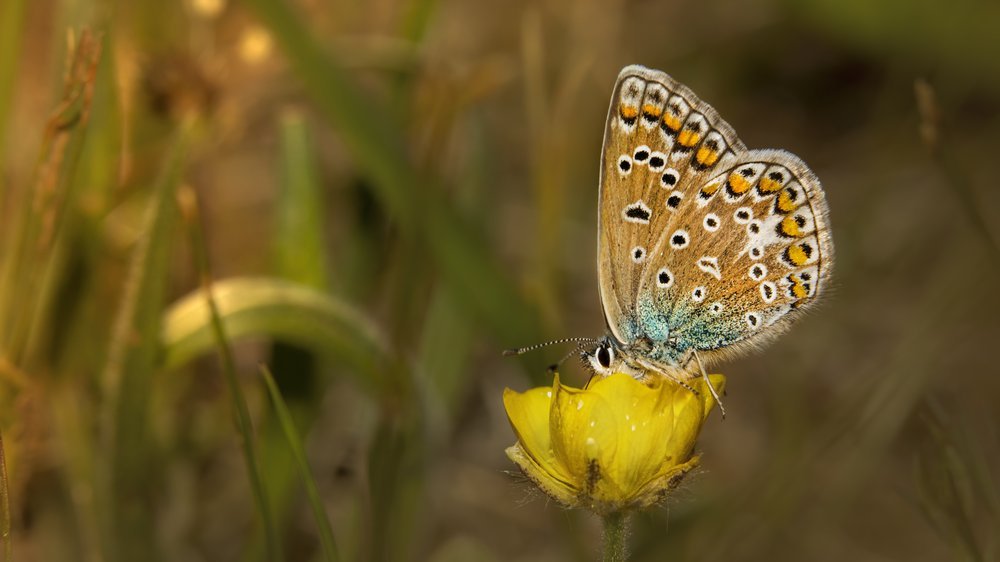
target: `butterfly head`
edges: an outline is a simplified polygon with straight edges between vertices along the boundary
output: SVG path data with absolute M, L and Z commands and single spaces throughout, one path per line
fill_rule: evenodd
M 581 353 L 581 361 L 597 375 L 606 376 L 616 373 L 626 373 L 638 379 L 643 378 L 645 370 L 630 359 L 633 355 L 630 350 L 623 347 L 612 337 L 605 336 L 599 339 L 593 347 L 584 349 Z

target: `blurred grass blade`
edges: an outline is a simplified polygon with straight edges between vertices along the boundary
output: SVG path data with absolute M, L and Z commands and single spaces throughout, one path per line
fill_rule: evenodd
M 179 194 L 180 208 L 186 223 L 196 269 L 201 279 L 203 298 L 209 314 L 211 331 L 217 348 L 230 395 L 235 424 L 238 430 L 249 480 L 266 539 L 269 561 L 279 561 L 283 559 L 279 543 L 277 527 L 271 512 L 257 460 L 253 427 L 248 405 L 239 382 L 229 342 L 213 294 L 213 283 L 195 195 L 191 190 L 182 190 Z
M 332 562 L 339 560 L 336 544 L 330 523 L 324 507 L 322 499 L 302 446 L 302 442 L 291 415 L 269 370 L 266 365 L 261 365 L 260 368 L 274 406 L 274 410 L 288 443 L 302 479 L 318 530 L 325 560 Z
M 234 340 L 253 336 L 268 337 L 296 344 L 325 355 L 355 370 L 364 386 L 380 386 L 387 370 L 384 360 L 388 355 L 387 346 L 377 327 L 359 312 L 348 305 L 316 290 L 283 280 L 268 278 L 235 278 L 216 282 L 213 286 L 214 297 L 220 319 L 228 335 Z M 210 313 L 199 291 L 175 302 L 165 314 L 162 329 L 163 357 L 167 368 L 174 368 L 211 349 L 212 340 Z
M 310 125 L 298 109 L 287 109 L 280 117 L 280 177 L 275 208 L 275 227 L 272 246 L 274 271 L 280 277 L 323 292 L 329 287 L 328 253 L 325 247 L 324 216 L 326 211 L 315 147 Z M 271 347 L 271 362 L 279 377 L 276 382 L 292 422 L 307 429 L 317 417 L 331 377 L 320 376 L 321 363 L 315 351 L 277 340 Z M 300 478 L 295 459 L 285 453 L 287 438 L 278 420 L 273 416 L 264 416 L 258 426 L 258 434 L 261 470 L 268 484 L 269 504 L 278 520 L 285 520 L 293 516 Z M 247 557 L 248 562 L 265 559 L 266 549 L 261 538 L 255 538 Z
M 277 222 L 275 242 L 275 265 L 278 275 L 317 289 L 325 289 L 329 283 L 326 256 L 323 246 L 324 235 L 322 218 L 324 207 L 315 150 L 305 121 L 299 112 L 289 111 L 281 119 L 281 171 L 282 183 L 277 202 Z
M 368 473 L 372 527 L 375 533 L 371 542 L 371 561 L 390 561 L 414 559 L 412 555 L 422 531 L 429 531 L 426 517 L 430 517 L 426 485 L 428 458 L 426 439 L 426 414 L 420 411 L 413 400 L 392 408 L 383 408 L 382 415 L 368 451 Z
M 401 32 L 403 37 L 414 44 L 418 44 L 422 42 L 431 21 L 431 16 L 435 13 L 438 6 L 438 0 L 410 0 L 405 10 L 405 16 L 402 21 L 402 25 Z
M 524 301 L 492 254 L 481 231 L 465 221 L 445 198 L 439 187 L 413 166 L 398 131 L 389 119 L 391 112 L 369 96 L 364 96 L 341 67 L 330 60 L 288 3 L 275 0 L 248 0 L 282 47 L 308 92 L 320 108 L 337 127 L 353 157 L 372 180 L 377 195 L 406 235 L 415 236 L 424 243 L 445 280 L 454 290 L 463 305 L 504 341 L 530 341 L 537 338 L 536 314 Z
M 167 281 L 171 240 L 176 220 L 174 194 L 181 175 L 191 128 L 185 125 L 178 134 L 147 207 L 142 234 L 133 252 L 123 296 L 116 317 L 109 351 L 101 381 L 107 403 L 103 431 L 111 464 L 103 473 L 106 480 L 103 485 L 111 504 L 110 520 L 104 528 L 104 542 L 116 551 L 111 560 L 147 559 L 150 555 L 153 538 L 148 480 L 151 461 L 149 457 L 148 414 L 151 395 L 150 381 L 157 366 L 158 337 Z
M 933 528 L 962 555 L 961 559 L 973 561 L 993 560 L 986 545 L 989 532 L 980 539 L 976 528 L 996 528 L 988 522 L 990 510 L 990 487 L 977 479 L 975 473 L 977 447 L 966 448 L 960 440 L 974 431 L 974 426 L 964 425 L 951 417 L 943 406 L 932 397 L 920 412 L 926 438 L 916 453 L 914 479 L 918 493 L 918 503 L 926 518 Z
M 967 484 L 965 470 L 949 449 L 936 451 L 925 451 L 919 454 L 916 462 L 914 479 L 918 484 L 920 506 L 929 523 L 956 551 L 957 558 L 978 562 L 986 560 L 981 552 L 962 492 L 963 484 Z
M 2 154 L 6 144 L 8 118 L 20 57 L 22 33 L 25 28 L 24 24 L 24 17 L 27 0 L 4 0 L 0 5 L 0 154 Z M 0 191 L 0 202 L 4 199 Z
M 447 292 L 439 289 L 432 296 L 422 330 L 419 354 L 420 370 L 428 380 L 436 398 L 442 403 L 443 411 L 431 410 L 445 420 L 454 420 L 461 407 L 461 401 L 470 379 L 468 368 L 474 334 L 473 327 L 469 325 L 469 319 L 464 315 Z
M 15 219 L 14 236 L 9 240 L 0 241 L 8 245 L 9 252 L 0 275 L 0 309 L 5 312 L 4 322 L 0 322 L 0 344 L 12 363 L 20 365 L 28 342 L 37 329 L 46 298 L 51 298 L 51 293 L 39 289 L 62 262 L 52 255 L 56 239 L 64 223 L 64 213 L 69 201 L 69 195 L 75 186 L 73 180 L 86 135 L 97 69 L 102 50 L 101 35 L 85 30 L 78 41 L 70 46 L 69 61 L 60 101 L 48 118 L 31 190 L 25 195 Z
M 12 546 L 10 504 L 8 488 L 8 481 L 2 434 L 0 432 L 0 562 L 12 562 Z
M 917 80 L 914 84 L 914 91 L 921 123 L 920 130 L 922 139 L 940 170 L 944 180 L 954 193 L 962 210 L 966 215 L 970 224 L 979 234 L 978 238 L 983 242 L 991 254 L 995 265 L 1000 265 L 1000 246 L 987 218 L 984 216 L 967 169 L 956 156 L 954 148 L 957 144 L 949 138 L 943 139 L 944 135 L 940 122 L 940 112 L 934 87 L 927 80 Z
M 96 231 L 107 226 L 105 222 L 107 210 L 115 204 L 116 190 L 122 186 L 123 177 L 122 168 L 127 157 L 127 134 L 125 130 L 127 123 L 123 114 L 123 101 L 118 80 L 122 63 L 115 48 L 119 38 L 110 32 L 102 36 L 103 53 L 100 64 L 96 70 L 93 99 L 90 105 L 90 116 L 87 139 L 76 176 L 76 211 L 82 215 L 85 228 Z M 100 238 L 95 232 L 81 242 L 97 245 L 91 238 Z
M 417 220 L 417 190 L 412 189 L 415 179 L 405 154 L 403 140 L 398 136 L 385 111 L 366 98 L 355 88 L 342 68 L 332 64 L 293 11 L 290 4 L 277 0 L 249 0 L 249 5 L 255 9 L 285 51 L 307 89 L 315 98 L 319 106 L 343 133 L 344 140 L 354 156 L 375 181 L 385 204 L 407 232 L 412 232 Z

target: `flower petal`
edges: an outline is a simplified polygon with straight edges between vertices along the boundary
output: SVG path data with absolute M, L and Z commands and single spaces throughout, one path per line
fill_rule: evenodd
M 553 452 L 550 431 L 550 409 L 552 401 L 553 387 L 539 387 L 521 393 L 508 389 L 504 391 L 504 404 L 511 425 L 518 439 L 517 447 L 521 450 L 516 454 L 525 456 L 540 474 L 534 476 L 530 475 L 537 482 L 545 473 L 548 477 L 559 481 L 564 488 L 574 481 L 556 461 Z M 509 448 L 506 454 L 524 469 L 523 463 L 512 457 Z M 554 385 L 559 385 L 557 376 Z
M 545 457 L 551 449 L 549 423 L 549 412 L 551 401 L 552 389 L 547 387 L 539 387 L 520 393 L 506 388 L 503 397 L 504 405 L 510 422 L 519 442 L 526 450 L 528 454 Z
M 576 485 L 582 494 L 592 495 L 602 479 L 601 457 L 613 456 L 617 445 L 616 429 L 610 410 L 603 397 L 588 390 L 577 389 L 559 384 L 558 377 L 553 389 L 554 393 L 550 419 L 552 435 L 552 448 L 557 463 L 564 472 L 573 476 Z
M 604 478 L 613 485 L 607 492 L 619 495 L 620 499 L 630 501 L 643 485 L 659 473 L 664 462 L 674 465 L 687 459 L 670 458 L 666 449 L 667 437 L 672 429 L 674 414 L 669 401 L 674 398 L 676 389 L 686 390 L 672 382 L 659 379 L 648 385 L 624 374 L 615 374 L 593 383 L 588 390 L 604 398 L 609 410 L 610 424 L 614 430 L 616 446 L 612 450 L 602 451 L 600 455 Z

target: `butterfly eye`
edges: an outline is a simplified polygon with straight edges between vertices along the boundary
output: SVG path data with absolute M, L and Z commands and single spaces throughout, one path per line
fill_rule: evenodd
M 603 345 L 598 348 L 596 354 L 597 360 L 600 365 L 606 369 L 610 367 L 614 354 L 613 350 L 608 346 Z

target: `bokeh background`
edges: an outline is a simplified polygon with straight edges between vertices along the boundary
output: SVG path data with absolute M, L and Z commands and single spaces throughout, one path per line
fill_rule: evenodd
M 986 561 L 1000 559 L 1000 374 L 996 356 L 1000 324 L 1000 192 L 995 165 L 1000 144 L 1000 4 L 970 0 L 547 1 L 543 2 L 191 0 L 172 2 L 0 0 L 0 429 L 7 476 L 0 479 L 1 560 L 324 560 L 323 531 L 308 499 L 321 505 L 343 560 L 593 560 L 599 555 L 599 523 L 589 514 L 565 511 L 531 490 L 502 452 L 514 439 L 500 402 L 504 386 L 522 390 L 549 381 L 545 368 L 567 350 L 556 346 L 515 359 L 500 357 L 505 347 L 604 333 L 595 269 L 598 160 L 610 91 L 619 68 L 635 62 L 666 70 L 714 105 L 750 147 L 785 147 L 811 164 L 826 189 L 838 258 L 829 299 L 764 352 L 715 367 L 729 376 L 726 420 L 711 419 L 701 439 L 702 467 L 665 506 L 637 517 L 632 536 L 636 560 Z M 289 416 L 279 417 L 258 364 L 270 365 Z M 303 476 L 292 452 L 300 444 L 313 476 Z M 221 330 L 215 330 L 204 286 L 211 286 Z M 570 361 L 563 377 L 581 384 L 586 375 Z

